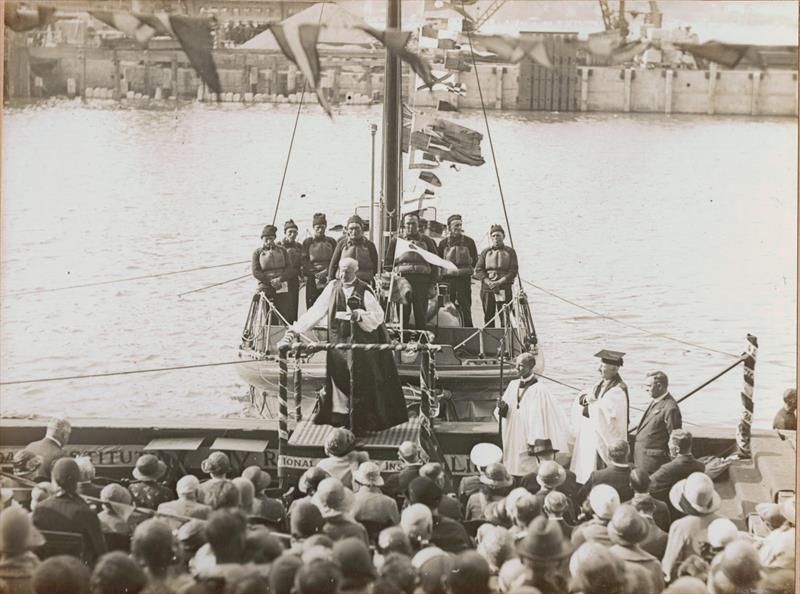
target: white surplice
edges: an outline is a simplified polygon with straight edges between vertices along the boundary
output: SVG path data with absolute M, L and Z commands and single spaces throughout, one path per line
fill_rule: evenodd
M 307 332 L 313 328 L 321 326 L 327 328 L 328 324 L 328 317 L 331 301 L 335 296 L 334 291 L 339 284 L 338 280 L 332 280 L 326 286 L 310 308 L 300 316 L 298 320 L 290 326 L 290 330 L 299 334 Z M 360 318 L 357 323 L 366 332 L 374 332 L 384 320 L 384 313 L 377 299 L 370 290 L 364 290 L 364 304 L 367 310 L 359 310 Z M 346 414 L 350 411 L 348 405 L 348 396 L 337 387 L 332 381 L 332 412 Z M 345 302 L 353 294 L 354 284 L 340 283 L 345 296 Z M 346 304 L 346 311 L 351 312 L 350 308 Z
M 628 407 L 628 399 L 624 390 L 617 384 L 604 393 L 605 385 L 593 387 L 588 396 L 588 418 L 582 415 L 583 408 L 577 398 L 573 406 L 572 415 L 573 426 L 577 429 L 576 438 L 571 465 L 571 470 L 575 473 L 577 482 L 583 484 L 597 467 L 597 454 L 609 465 L 608 446 L 615 441 L 627 439 Z M 599 392 L 601 395 L 597 398 L 593 395 Z
M 502 400 L 508 404 L 508 412 L 502 423 L 503 463 L 511 475 L 522 476 L 528 472 L 526 468 L 521 462 L 527 457 L 527 445 L 537 439 L 550 439 L 554 447 L 562 452 L 568 452 L 570 432 L 565 413 L 558 407 L 548 390 L 539 381 L 520 391 L 520 380 L 511 380 L 504 393 Z M 499 417 L 499 410 L 495 408 L 495 418 Z

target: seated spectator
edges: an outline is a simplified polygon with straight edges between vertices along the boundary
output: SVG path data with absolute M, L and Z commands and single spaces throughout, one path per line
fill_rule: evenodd
M 407 498 L 410 503 L 422 503 L 430 509 L 433 519 L 433 530 L 431 538 L 431 542 L 445 551 L 453 553 L 459 552 L 471 546 L 469 537 L 464 527 L 459 523 L 449 518 L 439 515 L 438 508 L 442 494 L 441 490 L 432 480 L 422 477 L 418 477 L 409 483 Z
M 513 479 L 503 464 L 498 462 L 491 464 L 486 468 L 485 473 L 480 476 L 481 488 L 470 496 L 467 502 L 465 514 L 466 521 L 484 519 L 484 512 L 488 504 L 504 499 L 513 485 Z
M 536 461 L 535 466 L 530 472 L 522 477 L 521 486 L 529 490 L 531 493 L 536 494 L 541 487 L 537 479 L 539 465 L 545 461 L 554 461 L 559 463 L 565 471 L 565 481 L 557 487 L 557 490 L 565 494 L 572 503 L 575 499 L 579 488 L 577 482 L 575 474 L 567 468 L 569 465 L 569 455 L 558 456 L 559 450 L 553 447 L 550 439 L 535 439 L 533 444 L 528 443 L 528 454 Z
M 412 554 L 411 544 L 408 537 L 400 525 L 386 528 L 379 533 L 373 557 L 373 562 L 378 572 L 388 556 L 394 554 L 400 554 L 410 558 Z
M 452 569 L 447 579 L 447 589 L 450 594 L 490 594 L 489 582 L 491 575 L 490 567 L 486 560 L 481 555 L 474 551 L 464 551 L 455 557 Z
M 546 517 L 558 523 L 561 528 L 565 539 L 570 540 L 572 534 L 573 526 L 565 520 L 564 515 L 569 511 L 570 503 L 565 494 L 559 491 L 552 491 L 545 496 L 544 503 L 544 512 Z
M 794 522 L 795 516 L 794 498 L 779 504 L 769 504 L 757 509 L 767 519 L 766 523 L 772 530 L 758 546 L 759 559 L 764 569 L 768 571 L 783 569 L 795 569 L 795 551 L 796 539 Z
M 195 567 L 200 577 L 206 580 L 212 578 L 230 580 L 235 580 L 247 572 L 243 565 L 245 548 L 246 519 L 241 512 L 220 509 L 213 512 L 206 523 L 205 530 L 205 535 L 207 542 L 198 552 L 195 557 Z
M 696 472 L 679 481 L 672 487 L 669 497 L 674 507 L 686 515 L 672 523 L 668 536 L 667 546 L 662 561 L 663 570 L 668 582 L 677 576 L 677 570 L 683 560 L 693 554 L 700 554 L 702 543 L 707 541 L 707 530 L 709 525 L 720 516 L 715 513 L 721 503 L 720 497 L 716 492 L 710 477 L 700 472 Z
M 368 546 L 361 539 L 349 537 L 338 541 L 333 545 L 333 559 L 342 571 L 342 579 L 339 586 L 339 594 L 356 593 L 366 593 L 370 585 L 376 578 L 377 574 L 373 565 Z
M 184 568 L 188 569 L 196 554 L 207 542 L 205 536 L 205 520 L 193 519 L 181 526 L 176 532 L 176 538 L 178 543 L 180 555 L 180 560 Z
M 540 463 L 538 468 L 536 480 L 540 488 L 535 495 L 541 509 L 544 505 L 545 498 L 552 492 L 562 492 L 558 490 L 560 486 L 564 484 L 567 478 L 566 470 L 557 462 L 549 460 L 545 460 Z M 567 507 L 562 514 L 570 525 L 575 522 L 575 516 L 570 499 L 565 496 L 567 503 Z
M 320 560 L 333 561 L 333 550 L 334 542 L 327 536 L 323 534 L 318 534 L 307 539 L 304 544 L 301 558 L 304 564 L 310 563 L 316 560 Z
M 370 456 L 365 452 L 356 450 L 358 445 L 356 437 L 350 430 L 343 428 L 335 428 L 330 431 L 323 445 L 325 453 L 328 457 L 320 461 L 317 466 L 328 473 L 331 477 L 339 480 L 347 489 L 352 489 L 352 476 L 360 464 L 368 460 Z
M 539 501 L 536 497 L 523 488 L 517 488 L 512 491 L 506 499 L 505 504 L 505 510 L 511 522 L 510 531 L 510 535 L 514 541 L 522 540 L 527 533 L 527 529 L 531 521 L 543 511 Z
M 112 483 L 104 486 L 100 493 L 100 498 L 103 502 L 102 510 L 98 514 L 98 518 L 100 522 L 103 533 L 106 534 L 130 536 L 131 530 L 128 520 L 133 511 L 131 494 L 127 489 L 116 483 Z
M 666 548 L 668 536 L 666 532 L 657 526 L 653 516 L 655 512 L 657 500 L 651 497 L 638 499 L 634 498 L 631 502 L 633 506 L 647 522 L 648 528 L 648 533 L 644 540 L 639 545 L 642 549 L 659 559 L 662 558 Z
M 694 458 L 692 451 L 692 434 L 684 429 L 678 429 L 671 432 L 668 446 L 669 454 L 672 460 L 664 465 L 651 476 L 650 493 L 657 499 L 669 503 L 669 492 L 677 482 L 686 478 L 691 474 L 698 472 L 703 473 L 706 465 Z M 670 508 L 670 516 L 673 521 L 684 514 L 675 508 Z
M 79 475 L 78 466 L 72 458 L 60 458 L 54 464 L 52 470 L 52 479 L 59 491 L 53 496 L 41 503 L 32 514 L 33 523 L 41 530 L 76 533 L 83 535 L 87 560 L 90 564 L 107 550 L 98 517 L 77 493 L 77 486 Z
M 567 577 L 564 571 L 565 566 L 564 561 L 572 552 L 572 548 L 567 540 L 565 540 L 558 524 L 542 516 L 538 516 L 531 522 L 526 537 L 519 543 L 518 552 L 524 564 L 529 570 L 531 574 L 525 584 L 539 589 L 543 594 L 565 592 L 567 588 Z
M 628 564 L 634 564 L 646 570 L 649 575 L 650 586 L 645 591 L 660 593 L 664 588 L 664 580 L 660 562 L 657 558 L 640 548 L 638 544 L 644 540 L 648 532 L 647 523 L 631 505 L 623 504 L 618 507 L 608 525 L 608 532 L 610 540 L 614 543 L 610 548 L 611 552 Z
M 459 486 L 459 500 L 466 503 L 470 496 L 481 489 L 482 484 L 480 480 L 488 466 L 502 461 L 503 453 L 501 449 L 496 445 L 491 443 L 478 443 L 470 450 L 470 461 L 478 472 L 478 476 L 467 476 L 462 479 Z
M 281 500 L 267 496 L 266 491 L 269 487 L 272 481 L 270 474 L 257 466 L 250 466 L 243 471 L 241 476 L 251 481 L 253 484 L 255 492 L 255 501 L 253 509 L 253 516 L 264 518 L 268 521 L 274 524 L 283 524 L 286 520 L 286 510 Z
M 446 477 L 443 466 L 438 463 L 426 463 L 419 470 L 419 475 L 434 481 L 443 492 L 442 499 L 439 506 L 439 514 L 453 519 L 460 522 L 462 518 L 461 506 L 457 498 L 448 493 L 445 493 L 446 485 Z
M 280 539 L 276 536 L 268 529 L 264 527 L 257 527 L 246 532 L 245 545 L 245 562 L 254 564 L 258 567 L 259 574 L 265 577 L 269 577 L 269 571 L 273 562 L 284 553 L 284 547 Z
M 342 573 L 335 563 L 331 561 L 324 561 L 320 560 L 309 564 L 304 564 L 295 575 L 293 594 L 329 594 L 337 592 L 342 581 Z
M 218 500 L 220 495 L 223 491 L 230 492 L 230 490 L 220 486 L 221 483 L 228 484 L 233 487 L 232 482 L 227 478 L 227 474 L 231 471 L 231 466 L 229 458 L 224 452 L 214 451 L 201 463 L 201 470 L 211 477 L 200 485 L 200 495 L 199 500 L 214 509 L 219 509 L 210 503 L 210 499 L 215 498 Z
M 720 517 L 713 521 L 708 526 L 706 539 L 700 543 L 700 557 L 710 564 L 714 557 L 718 554 L 722 552 L 727 544 L 735 540 L 740 537 L 740 532 L 734 523 L 729 519 Z
M 162 503 L 172 500 L 174 496 L 173 492 L 158 481 L 165 475 L 167 467 L 165 463 L 152 454 L 146 454 L 139 457 L 132 473 L 136 481 L 131 482 L 128 488 L 132 496 L 135 506 L 155 510 Z M 138 524 L 149 516 L 137 512 L 132 521 Z
M 484 512 L 484 521 L 498 526 L 502 526 L 510 529 L 512 526 L 512 521 L 506 512 L 505 499 L 501 499 L 488 504 Z
M 789 388 L 784 391 L 783 396 L 783 406 L 776 415 L 773 422 L 773 428 L 780 430 L 797 430 L 797 393 L 795 388 Z
M 447 579 L 453 569 L 454 561 L 453 556 L 443 551 L 437 547 L 429 547 L 417 553 L 412 560 L 412 564 L 417 570 L 419 578 L 419 586 L 418 591 L 422 594 L 447 594 Z
M 92 594 L 138 594 L 143 591 L 147 583 L 147 578 L 142 570 L 133 559 L 123 552 L 116 551 L 103 555 L 97 563 L 91 576 L 90 585 Z
M 15 467 L 25 461 L 24 465 L 27 476 L 30 480 L 37 482 L 51 480 L 51 471 L 55 462 L 59 459 L 67 456 L 64 447 L 68 444 L 72 428 L 70 422 L 66 418 L 54 417 L 48 423 L 45 437 L 28 445 L 14 456 Z
M 44 560 L 36 570 L 33 579 L 33 590 L 35 594 L 90 594 L 90 572 L 87 566 L 75 557 L 66 555 L 58 555 Z
M 357 490 L 354 495 L 353 514 L 356 521 L 373 523 L 380 529 L 397 524 L 400 518 L 396 500 L 382 493 L 381 487 L 385 485 L 379 467 L 376 463 L 367 461 L 361 464 L 353 475 L 353 484 Z
M 192 582 L 188 575 L 176 575 L 174 564 L 175 558 L 174 552 L 175 548 L 172 532 L 168 524 L 158 519 L 149 519 L 137 526 L 134 532 L 131 544 L 131 556 L 143 569 L 147 578 L 150 588 L 160 591 L 180 590 Z
M 288 554 L 284 554 L 273 562 L 270 570 L 269 579 L 269 594 L 292 594 L 295 577 L 303 564 L 300 558 L 294 555 Z
M 193 475 L 184 475 L 176 484 L 177 499 L 175 500 L 162 503 L 158 506 L 157 511 L 163 514 L 171 514 L 193 518 L 202 519 L 207 519 L 212 511 L 210 506 L 199 502 L 198 498 L 200 491 L 200 483 L 198 478 Z M 173 519 L 167 519 L 168 523 L 176 530 L 184 521 Z
M 633 498 L 633 491 L 630 484 L 630 476 L 631 468 L 628 462 L 630 454 L 630 448 L 627 440 L 622 439 L 610 444 L 608 448 L 609 466 L 603 469 L 593 471 L 583 486 L 579 489 L 575 504 L 580 506 L 589 494 L 594 486 L 602 484 L 610 485 L 617 491 L 621 504 Z
M 637 502 L 642 500 L 649 499 L 653 501 L 655 510 L 652 514 L 653 519 L 658 527 L 665 532 L 669 529 L 670 521 L 669 508 L 665 502 L 654 498 L 649 492 L 651 482 L 650 477 L 644 470 L 635 468 L 630 471 L 630 485 L 634 493 L 631 502 L 635 507 Z
M 320 482 L 330 476 L 327 472 L 317 466 L 307 469 L 300 478 L 298 482 L 297 490 L 304 495 L 304 497 L 296 499 L 289 505 L 288 515 L 291 516 L 295 505 L 301 501 L 312 502 L 312 498 L 315 493 Z
M 351 491 L 345 488 L 338 479 L 331 477 L 321 481 L 313 498 L 313 503 L 318 507 L 325 522 L 322 531 L 335 542 L 344 538 L 353 537 L 361 539 L 365 544 L 369 545 L 369 539 L 366 529 L 360 524 L 351 519 L 354 496 Z
M 418 503 L 409 505 L 402 513 L 400 525 L 409 540 L 412 555 L 425 548 L 431 546 L 431 538 L 433 531 L 433 516 L 429 507 Z
M 398 458 L 404 466 L 398 473 L 392 475 L 387 479 L 386 492 L 392 496 L 397 496 L 405 493 L 411 480 L 419 476 L 419 471 L 423 465 L 420 448 L 417 444 L 411 441 L 403 441 L 398 448 Z
M 710 594 L 748 594 L 757 592 L 758 585 L 763 576 L 757 553 L 752 545 L 741 540 L 737 540 L 728 544 L 723 551 L 714 558 L 710 567 L 707 585 Z
M 394 552 L 387 555 L 384 561 L 378 569 L 381 579 L 393 583 L 398 589 L 398 594 L 413 594 L 416 585 L 417 577 L 416 571 L 407 555 L 400 553 Z
M 38 558 L 32 551 L 45 543 L 44 537 L 33 525 L 29 516 L 21 506 L 12 506 L 0 512 L 0 584 L 5 584 L 10 594 L 25 594 L 33 591 L 33 576 L 40 564 Z
M 613 554 L 608 548 L 596 542 L 587 542 L 575 551 L 570 561 L 570 569 L 572 576 L 569 591 L 584 594 L 628 594 L 627 583 L 624 562 Z
M 79 468 L 78 494 L 98 498 L 101 488 L 93 484 L 96 474 L 95 468 L 89 456 L 78 456 L 74 458 Z
M 212 511 L 223 509 L 235 510 L 239 508 L 239 502 L 240 498 L 239 491 L 230 479 L 209 481 L 200 485 L 203 493 L 204 502 Z
M 477 544 L 476 551 L 488 564 L 489 570 L 491 575 L 496 575 L 505 562 L 515 557 L 514 541 L 508 529 L 490 524 L 484 524 L 478 530 L 476 538 Z
M 290 519 L 291 551 L 296 554 L 300 554 L 302 550 L 303 544 L 307 539 L 317 534 L 322 533 L 324 522 L 319 508 L 309 501 L 297 501 Z
M 618 494 L 614 488 L 606 484 L 599 484 L 592 489 L 588 499 L 593 517 L 589 520 L 575 527 L 571 536 L 572 545 L 576 549 L 586 542 L 595 542 L 608 547 L 613 544 L 609 538 L 607 526 L 620 503 Z
M 239 499 L 238 508 L 249 518 L 254 517 L 253 513 L 253 509 L 255 501 L 255 490 L 252 482 L 248 479 L 241 477 L 237 477 L 231 480 L 238 491 Z

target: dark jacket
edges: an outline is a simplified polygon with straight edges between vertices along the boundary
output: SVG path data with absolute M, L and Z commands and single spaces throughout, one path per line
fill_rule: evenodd
M 657 526 L 663 531 L 667 532 L 671 523 L 670 513 L 668 505 L 663 501 L 655 498 L 648 493 L 641 494 L 635 493 L 630 503 L 635 505 L 638 500 L 643 499 L 652 499 L 655 506 L 655 510 L 653 514 L 653 518 Z
M 41 465 L 34 471 L 30 479 L 38 482 L 50 480 L 51 470 L 52 466 L 57 459 L 67 456 L 62 447 L 57 444 L 53 439 L 45 438 L 31 443 L 24 448 L 25 451 L 41 457 L 42 461 Z
M 433 534 L 432 532 L 431 542 L 446 552 L 457 553 L 472 547 L 470 539 L 463 525 L 460 523 L 450 518 L 442 516 L 436 516 L 434 519 Z
M 631 466 L 627 466 L 621 467 L 612 465 L 600 470 L 596 470 L 592 472 L 584 485 L 578 492 L 575 504 L 579 509 L 583 502 L 588 496 L 594 486 L 601 484 L 607 484 L 613 487 L 618 493 L 620 498 L 620 502 L 625 502 L 629 500 L 633 497 L 633 490 L 630 485 L 630 478 Z
M 362 524 L 347 519 L 342 516 L 337 516 L 326 519 L 322 529 L 322 533 L 329 537 L 333 542 L 346 538 L 352 537 L 360 539 L 369 547 L 369 537 L 366 529 Z
M 285 266 L 279 269 L 277 268 L 269 271 L 262 269 L 260 258 L 262 252 L 267 251 L 263 246 L 256 249 L 253 253 L 252 257 L 251 270 L 253 277 L 258 280 L 258 289 L 267 292 L 269 296 L 274 294 L 274 290 L 271 285 L 271 281 L 276 278 L 283 281 L 296 277 L 296 271 L 292 269 L 290 256 L 286 249 L 281 246 L 276 244 L 272 251 L 277 252 L 278 256 L 282 256 Z
M 655 473 L 651 477 L 650 490 L 650 494 L 657 499 L 664 501 L 668 501 L 669 491 L 674 484 L 695 472 L 704 472 L 705 468 L 704 464 L 698 460 L 691 454 L 681 454 L 663 466 Z
M 86 548 L 87 561 L 92 562 L 106 552 L 106 545 L 98 516 L 91 509 L 85 501 L 76 494 L 62 493 L 42 501 L 33 512 L 32 519 L 35 526 L 40 530 L 75 533 L 83 535 Z
M 572 501 L 574 501 L 580 488 L 577 482 L 576 475 L 572 471 L 565 468 L 566 477 L 565 482 L 558 486 L 556 490 L 564 494 Z M 520 486 L 524 488 L 534 495 L 538 493 L 541 488 L 537 480 L 537 472 L 534 471 L 523 476 L 521 480 Z
M 636 433 L 633 456 L 634 465 L 651 475 L 670 459 L 667 445 L 671 431 L 681 428 L 682 424 L 681 412 L 677 403 L 668 392 L 660 402 L 651 402 L 640 422 Z

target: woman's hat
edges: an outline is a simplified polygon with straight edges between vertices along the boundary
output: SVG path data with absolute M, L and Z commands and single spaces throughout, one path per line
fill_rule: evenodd
M 321 468 L 314 466 L 305 471 L 298 481 L 298 489 L 301 493 L 308 494 L 310 489 L 316 490 L 320 482 L 326 478 L 331 477 L 328 472 Z
M 373 462 L 363 462 L 353 474 L 353 480 L 362 485 L 379 487 L 384 485 L 384 479 L 382 478 L 379 466 Z
M 620 500 L 618 492 L 612 487 L 606 484 L 600 484 L 593 487 L 589 495 L 589 500 L 590 506 L 594 514 L 599 518 L 607 521 L 611 519 L 614 513 L 620 504 Z
M 135 467 L 132 473 L 135 478 L 142 481 L 154 481 L 159 479 L 165 474 L 167 467 L 165 463 L 152 454 L 146 454 L 141 456 L 137 459 Z
M 201 463 L 201 470 L 207 474 L 227 474 L 231 469 L 229 457 L 224 452 L 214 451 Z
M 326 437 L 324 443 L 324 450 L 327 455 L 332 456 L 343 456 L 356 448 L 357 443 L 355 435 L 349 430 L 344 428 L 335 428 Z
M 633 506 L 625 504 L 617 508 L 612 517 L 607 527 L 609 538 L 616 544 L 624 546 L 632 546 L 644 540 L 648 534 L 648 526 L 646 521 L 636 510 Z
M 38 547 L 45 543 L 44 537 L 33 524 L 30 517 L 23 507 L 14 505 L 0 512 L 0 553 L 9 556 L 19 554 Z
M 711 478 L 701 472 L 695 472 L 685 479 L 679 481 L 670 489 L 669 498 L 675 509 L 681 510 L 690 515 L 704 515 L 715 512 L 720 506 L 721 498 L 715 490 Z
M 561 527 L 558 522 L 546 518 L 542 516 L 537 516 L 528 527 L 527 535 L 518 543 L 518 552 L 521 557 L 534 560 L 552 560 L 564 558 L 572 552 L 571 546 L 564 538 Z
M 353 503 L 353 496 L 352 492 L 345 488 L 339 480 L 334 478 L 327 478 L 319 483 L 318 488 L 313 497 L 313 502 L 319 509 L 323 518 L 327 518 L 339 516 L 350 511 Z
M 483 473 L 480 477 L 480 482 L 492 488 L 506 488 L 513 485 L 513 480 L 504 465 L 499 462 L 487 465 L 484 475 Z
M 554 489 L 564 483 L 566 479 L 566 471 L 561 465 L 554 461 L 548 461 L 543 461 L 539 466 L 537 473 L 537 481 L 542 488 Z
M 255 464 L 244 469 L 241 474 L 241 477 L 249 480 L 253 483 L 256 493 L 259 493 L 265 489 L 267 489 L 271 483 L 271 475 Z

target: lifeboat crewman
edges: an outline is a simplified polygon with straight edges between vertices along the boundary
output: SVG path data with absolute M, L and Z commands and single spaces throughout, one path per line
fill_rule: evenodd
M 325 235 L 327 225 L 326 215 L 322 213 L 314 213 L 312 221 L 314 235 L 304 240 L 302 244 L 303 266 L 303 271 L 306 278 L 305 300 L 307 309 L 311 307 L 329 281 L 328 272 L 330 263 L 337 244 L 336 240 Z
M 443 270 L 444 278 L 448 286 L 450 299 L 457 307 L 461 314 L 463 327 L 469 327 L 473 325 L 471 314 L 471 277 L 478 259 L 477 249 L 474 240 L 463 233 L 463 224 L 461 214 L 452 214 L 447 220 L 449 235 L 439 243 L 438 252 L 439 256 L 457 265 L 458 271 Z
M 349 218 L 345 230 L 347 235 L 338 244 L 331 259 L 328 271 L 328 279 L 335 279 L 341 258 L 346 257 L 352 258 L 358 262 L 357 278 L 374 288 L 375 284 L 374 277 L 378 270 L 378 255 L 376 245 L 363 235 L 364 222 L 358 215 L 354 215 Z
M 286 250 L 289 256 L 290 265 L 289 277 L 287 278 L 288 296 L 287 298 L 288 302 L 286 318 L 289 323 L 296 321 L 298 316 L 299 286 L 302 264 L 302 246 L 297 240 L 299 230 L 297 224 L 291 219 L 284 224 L 284 238 L 279 244 Z
M 411 287 L 411 307 L 403 308 L 403 325 L 408 329 L 412 308 L 414 316 L 414 327 L 418 330 L 425 330 L 427 321 L 428 296 L 431 285 L 438 275 L 437 268 L 429 263 L 420 255 L 409 250 L 395 256 L 397 240 L 393 238 L 388 245 L 386 261 L 390 269 L 393 265 L 394 271 L 407 280 Z M 433 254 L 437 254 L 437 247 L 432 238 L 419 232 L 419 216 L 415 213 L 408 213 L 403 217 L 404 239 L 410 243 Z
M 484 313 L 484 323 L 493 326 L 498 326 L 497 322 L 489 324 L 499 308 L 512 300 L 512 286 L 519 270 L 517 255 L 514 249 L 504 244 L 505 233 L 501 225 L 491 225 L 490 232 L 491 246 L 481 251 L 475 269 L 475 277 L 481 281 L 481 297 Z M 503 315 L 500 320 L 501 327 Z
M 263 245 L 254 251 L 252 259 L 252 274 L 258 281 L 258 291 L 262 291 L 282 315 L 286 317 L 288 310 L 288 285 L 287 281 L 290 277 L 291 272 L 289 255 L 286 249 L 276 243 L 277 229 L 274 225 L 266 225 L 263 229 L 261 236 Z M 272 323 L 279 323 L 278 316 L 272 315 Z

